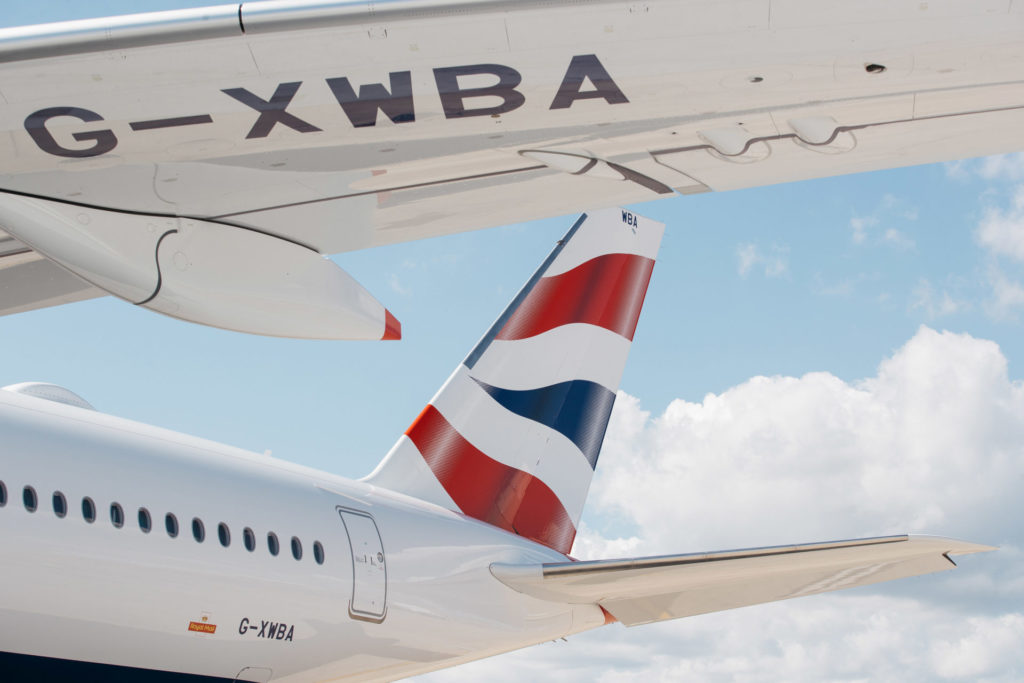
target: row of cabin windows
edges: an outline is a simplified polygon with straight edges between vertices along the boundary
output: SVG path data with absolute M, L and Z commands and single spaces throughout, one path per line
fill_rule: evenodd
M 52 496 L 53 511 L 58 518 L 64 518 L 68 513 L 67 500 L 62 492 L 56 490 Z M 35 512 L 38 507 L 38 500 L 35 488 L 26 485 L 22 492 L 22 498 L 25 509 L 29 512 Z M 86 522 L 93 523 L 97 517 L 97 509 L 93 499 L 84 496 L 81 505 L 82 515 Z M 114 528 L 123 528 L 126 519 L 124 511 L 120 503 L 114 502 L 110 506 L 110 518 Z M 150 533 L 153 527 L 152 517 L 148 509 L 140 507 L 137 514 L 138 526 L 143 533 Z M 167 513 L 164 517 L 164 527 L 169 537 L 176 538 L 179 533 L 179 525 L 177 517 L 172 513 Z M 194 517 L 191 521 L 191 532 L 196 542 L 202 543 L 206 537 L 205 525 L 200 518 Z M 231 533 L 227 524 L 221 521 L 217 526 L 217 535 L 219 543 L 224 547 L 229 547 L 231 543 Z M 255 534 L 251 528 L 245 527 L 242 533 L 242 542 L 247 551 L 253 552 L 257 544 Z M 276 556 L 280 553 L 280 542 L 275 532 L 268 532 L 267 537 L 267 548 L 271 555 Z M 292 556 L 298 561 L 303 557 L 303 547 L 299 537 L 292 536 L 290 543 Z M 313 542 L 313 556 L 316 563 L 322 565 L 325 560 L 324 548 L 318 540 Z M 4 483 L 0 480 L 0 508 L 7 504 L 7 490 Z

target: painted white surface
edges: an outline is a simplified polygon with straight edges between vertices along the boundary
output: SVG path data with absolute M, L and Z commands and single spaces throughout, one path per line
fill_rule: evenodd
M 520 151 L 574 149 L 685 193 L 732 189 L 1016 150 L 1024 146 L 1024 51 L 1019 44 L 1024 15 L 1008 1 L 883 2 L 832 11 L 811 0 L 712 0 L 570 3 L 440 2 L 436 3 L 246 3 L 241 15 L 252 18 L 244 35 L 225 7 L 113 20 L 105 33 L 103 20 L 0 32 L 0 188 L 65 200 L 145 212 L 228 220 L 334 253 L 664 196 L 620 173 L 571 175 L 520 155 Z M 523 104 L 502 114 L 447 118 L 434 69 L 499 64 L 518 74 Z M 393 90 L 389 74 L 409 74 L 414 120 L 395 123 L 376 109 L 375 125 L 354 126 L 329 87 L 328 80 L 347 78 L 354 88 L 374 84 Z M 574 99 L 568 107 L 551 108 L 559 91 L 576 92 L 569 69 L 575 58 L 594 54 L 628 102 L 612 103 L 601 97 Z M 74 107 L 95 113 L 97 121 L 56 115 L 44 125 L 59 148 L 89 150 L 98 135 L 117 145 L 98 157 L 66 158 L 42 150 L 24 128 L 29 115 L 56 107 Z M 251 138 L 258 112 L 223 91 L 242 88 L 265 102 L 287 83 L 299 83 L 285 111 L 309 125 L 306 133 L 282 122 Z M 134 130 L 131 123 L 206 115 L 208 123 Z M 498 78 L 494 75 L 463 76 L 459 88 L 490 87 Z M 807 121 L 834 121 L 839 132 L 833 142 L 821 142 L 824 132 Z M 467 109 L 500 105 L 501 96 L 464 98 Z M 595 84 L 586 78 L 578 91 L 591 93 Z
M 491 562 L 531 563 L 566 559 L 563 555 L 448 511 L 302 467 L 71 406 L 9 392 L 0 392 L 0 429 L 5 436 L 2 462 L 8 502 L 0 511 L 0 534 L 5 540 L 1 638 L 7 651 L 232 677 L 245 666 L 265 666 L 274 670 L 275 680 L 309 681 L 342 675 L 393 678 L 446 665 L 445 660 L 516 648 L 604 623 L 597 606 L 580 608 L 527 598 L 498 583 L 486 570 Z M 353 562 L 338 507 L 374 515 L 387 556 L 387 613 L 381 624 L 351 619 L 348 609 L 353 583 Z M 355 580 L 361 592 L 356 606 L 372 611 L 383 569 L 370 563 Z M 244 619 L 294 625 L 292 640 L 259 638 L 254 632 L 239 633 Z M 69 503 L 68 516 L 59 519 L 50 507 L 53 491 L 60 491 Z M 21 500 L 23 486 L 32 486 L 38 497 L 38 510 L 28 513 Z M 82 517 L 81 501 L 86 495 L 96 503 L 97 520 L 89 525 Z M 189 632 L 189 623 L 204 617 L 217 627 L 214 634 Z M 123 508 L 127 520 L 122 529 L 112 525 L 108 508 L 115 502 Z M 144 534 L 136 520 L 140 506 L 150 511 L 154 529 Z M 181 532 L 173 539 L 164 530 L 164 514 L 176 514 Z M 217 524 L 222 521 L 232 530 L 231 546 L 224 548 L 217 541 Z M 241 543 L 245 526 L 254 529 L 258 546 L 250 553 Z M 202 519 L 207 537 L 199 544 L 191 536 L 192 518 Z M 327 562 L 317 566 L 311 553 L 314 539 L 324 544 Z M 272 530 L 281 541 L 279 556 L 267 552 L 266 534 Z M 300 562 L 291 557 L 290 537 L 300 537 L 305 551 Z

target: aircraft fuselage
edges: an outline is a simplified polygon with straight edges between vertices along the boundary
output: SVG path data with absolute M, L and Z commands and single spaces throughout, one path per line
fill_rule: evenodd
M 42 399 L 0 392 L 0 433 L 5 434 L 0 466 L 7 504 L 0 508 L 0 537 L 4 538 L 3 588 L 0 594 L 0 635 L 8 667 L 31 660 L 36 672 L 59 666 L 50 659 L 66 660 L 80 676 L 97 665 L 72 664 L 80 660 L 135 668 L 134 681 L 154 669 L 231 679 L 305 681 L 332 679 L 393 679 L 564 636 L 605 623 L 597 605 L 572 606 L 529 598 L 499 583 L 489 572 L 491 562 L 563 562 L 566 556 L 478 521 L 399 494 L 241 450 Z M 26 509 L 26 486 L 34 490 L 35 512 Z M 278 539 L 276 556 L 267 545 L 271 532 Z M 173 515 L 176 537 L 168 533 L 168 515 Z

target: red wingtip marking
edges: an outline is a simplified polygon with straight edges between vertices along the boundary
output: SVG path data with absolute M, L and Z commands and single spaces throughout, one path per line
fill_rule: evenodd
M 615 623 L 619 620 L 615 617 L 602 606 L 598 605 L 604 615 L 605 620 L 603 624 L 607 625 Z
M 385 308 L 385 332 L 381 339 L 382 340 L 401 340 L 401 323 Z

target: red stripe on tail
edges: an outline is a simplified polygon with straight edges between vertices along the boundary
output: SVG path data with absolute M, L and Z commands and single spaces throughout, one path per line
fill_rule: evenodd
M 554 492 L 540 480 L 527 473 L 494 460 L 468 442 L 433 405 L 428 405 L 406 432 L 449 495 L 464 514 L 525 537 L 564 553 L 569 553 L 576 531 L 568 514 Z
M 584 323 L 600 326 L 632 340 L 645 296 L 654 264 L 653 260 L 638 255 L 618 254 L 607 254 L 590 260 L 565 273 L 540 279 L 498 333 L 497 339 L 512 340 L 532 337 L 565 324 Z

